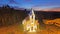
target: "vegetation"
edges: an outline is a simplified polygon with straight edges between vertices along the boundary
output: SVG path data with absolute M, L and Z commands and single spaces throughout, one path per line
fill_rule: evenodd
M 21 23 L 23 19 L 27 16 L 27 14 L 25 10 L 17 10 L 13 8 L 10 8 L 7 4 L 6 6 L 0 7 L 0 26 L 8 26 L 9 25 Z

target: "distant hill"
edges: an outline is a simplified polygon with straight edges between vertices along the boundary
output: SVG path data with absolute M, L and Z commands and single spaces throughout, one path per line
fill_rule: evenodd
M 60 11 L 60 7 L 56 7 L 54 8 L 50 8 L 42 9 L 42 11 Z

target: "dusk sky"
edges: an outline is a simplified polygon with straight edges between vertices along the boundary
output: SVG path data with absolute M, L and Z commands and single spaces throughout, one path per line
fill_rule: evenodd
M 0 0 L 0 6 L 5 5 L 9 4 L 7 5 L 14 7 L 27 8 L 36 8 L 34 7 L 41 8 L 49 8 L 56 7 L 60 7 L 60 0 Z

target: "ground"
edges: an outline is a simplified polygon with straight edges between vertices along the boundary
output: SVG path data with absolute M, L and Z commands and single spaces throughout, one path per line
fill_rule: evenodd
M 41 25 L 40 28 L 37 32 L 30 32 L 32 33 L 28 32 L 24 32 L 23 29 L 23 28 L 22 24 L 15 24 L 7 27 L 1 27 L 0 30 L 0 34 L 60 34 L 60 27 L 58 27 L 54 25 L 45 25 L 43 30 L 42 28 L 41 30 Z

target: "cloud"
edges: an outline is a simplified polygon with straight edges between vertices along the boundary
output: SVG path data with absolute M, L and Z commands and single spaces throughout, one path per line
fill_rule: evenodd
M 16 1 L 16 0 L 9 0 L 9 3 L 12 4 L 21 4 L 17 2 Z

